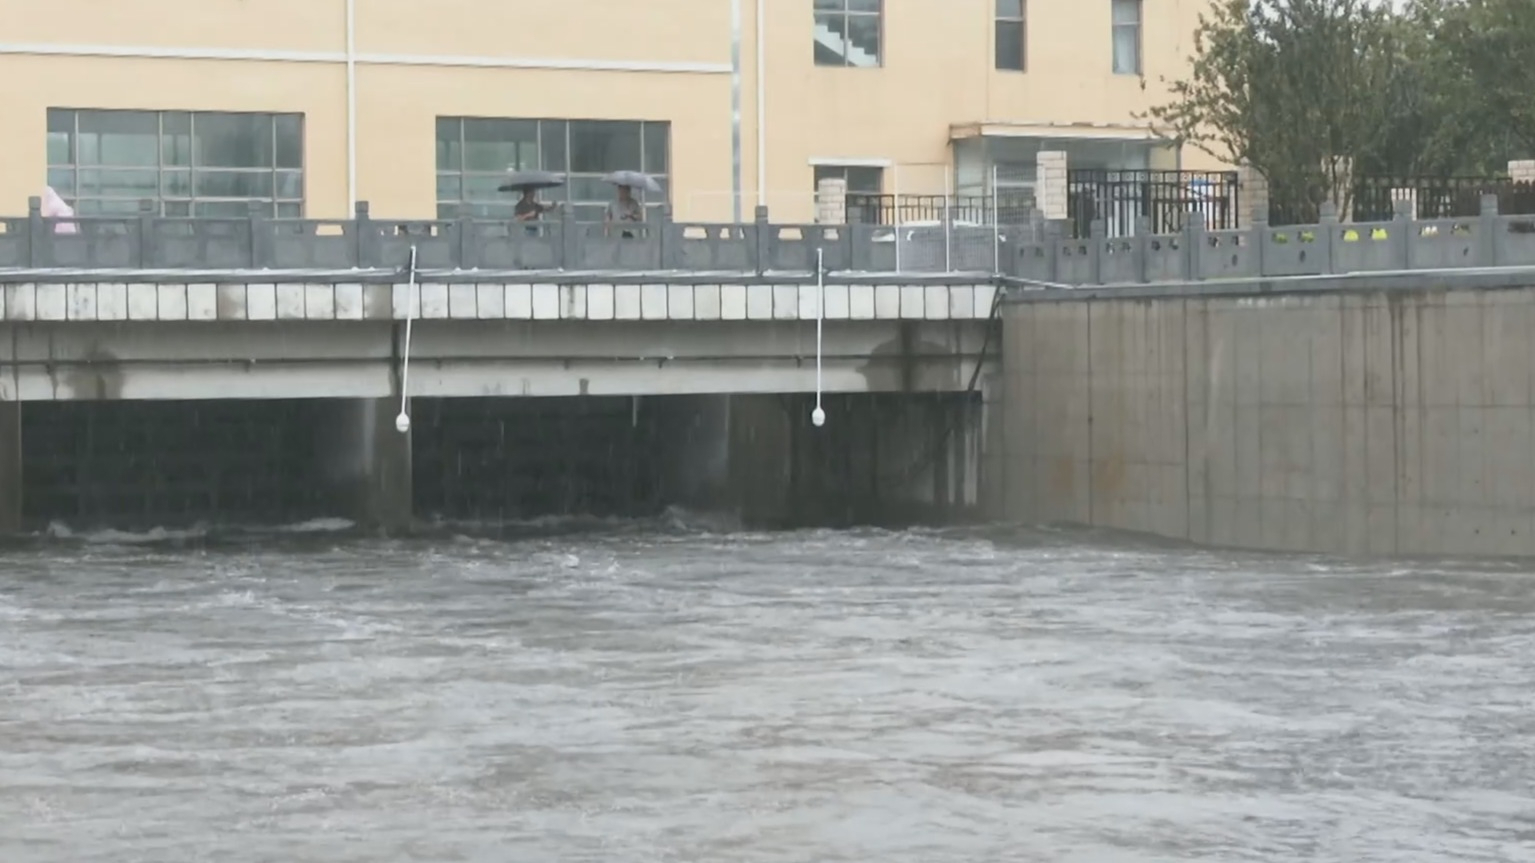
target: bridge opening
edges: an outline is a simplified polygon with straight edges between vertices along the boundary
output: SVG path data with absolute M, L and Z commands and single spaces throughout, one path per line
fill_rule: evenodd
M 735 517 L 743 526 L 764 528 L 932 523 L 965 518 L 981 503 L 982 405 L 977 394 L 837 394 L 824 397 L 825 426 L 812 425 L 812 394 L 422 398 L 412 399 L 409 435 L 394 428 L 398 403 L 387 399 L 324 399 L 169 401 L 100 400 L 11 403 L 12 427 L 0 416 L 0 479 L 10 475 L 19 452 L 20 497 L 0 500 L 0 532 L 62 525 L 74 530 L 237 525 L 281 525 L 334 516 L 398 531 L 435 522 L 505 525 L 554 516 L 651 517 L 673 508 Z M 19 445 L 11 448 L 8 427 L 20 435 Z
M 318 469 L 315 429 L 322 425 L 324 402 L 300 400 L 262 401 L 100 401 L 27 402 L 21 409 L 22 526 L 35 530 L 59 523 L 74 528 L 109 527 L 123 529 L 184 526 L 200 523 L 270 523 L 298 521 L 330 514 L 335 502 L 316 480 Z
M 813 394 L 620 397 L 415 399 L 412 404 L 414 501 L 417 515 L 449 521 L 498 523 L 567 515 L 645 517 L 675 507 L 735 515 L 748 526 L 783 527 L 926 523 L 959 519 L 973 513 L 980 502 L 981 404 L 979 394 L 834 394 L 823 398 L 826 425 L 812 425 Z

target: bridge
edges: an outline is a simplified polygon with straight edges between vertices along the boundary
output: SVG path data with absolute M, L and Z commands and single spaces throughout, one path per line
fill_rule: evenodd
M 994 277 L 1003 242 L 996 232 L 898 236 L 879 226 L 773 225 L 763 212 L 744 225 L 647 224 L 620 230 L 559 220 L 532 224 L 473 220 L 375 221 L 364 203 L 351 220 L 100 218 L 0 220 L 0 454 L 0 532 L 49 521 L 107 518 L 120 509 L 154 519 L 197 512 L 265 515 L 300 503 L 395 528 L 411 523 L 422 487 L 436 488 L 434 510 L 492 519 L 540 513 L 552 503 L 507 500 L 496 487 L 561 484 L 543 468 L 552 463 L 645 486 L 683 502 L 711 505 L 721 485 L 748 488 L 770 520 L 800 507 L 763 490 L 812 483 L 814 461 L 838 468 L 815 482 L 887 501 L 915 482 L 946 506 L 977 503 L 980 402 L 995 372 L 1000 289 Z M 236 479 L 218 480 L 258 438 L 313 438 L 267 456 Z M 618 479 L 583 452 L 662 465 L 667 476 Z M 723 456 L 702 479 L 686 454 L 705 445 L 737 452 L 731 480 Z M 814 445 L 799 438 L 818 400 L 830 420 Z M 556 508 L 588 507 L 594 491 L 565 491 Z M 499 437 L 490 449 L 465 440 L 493 427 Z M 419 416 L 403 436 L 394 426 L 401 411 Z M 465 469 L 463 454 L 476 447 L 477 468 Z M 773 476 L 738 478 L 766 464 Z M 904 272 L 879 271 L 904 256 Z

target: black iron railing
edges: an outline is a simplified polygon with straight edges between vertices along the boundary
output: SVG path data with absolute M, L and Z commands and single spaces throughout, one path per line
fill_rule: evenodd
M 1073 169 L 1068 172 L 1068 210 L 1074 233 L 1079 237 L 1088 236 L 1092 222 L 1101 220 L 1109 237 L 1135 236 L 1140 219 L 1147 219 L 1150 234 L 1165 234 L 1179 232 L 1193 213 L 1203 214 L 1206 227 L 1217 231 L 1237 228 L 1238 185 L 1236 172 L 1203 172 L 1195 171 Z
M 848 218 L 866 224 L 887 225 L 929 222 L 941 223 L 946 215 L 951 222 L 985 225 L 996 224 L 1027 224 L 1035 207 L 1035 196 L 1028 192 L 1005 192 L 994 197 L 990 195 L 969 196 L 868 194 L 850 193 L 847 197 Z
M 1353 221 L 1388 221 L 1394 217 L 1397 199 L 1413 202 L 1416 217 L 1420 219 L 1468 218 L 1479 214 L 1483 194 L 1498 197 L 1500 212 L 1509 215 L 1535 215 L 1535 184 L 1513 181 L 1507 177 L 1439 177 L 1368 175 L 1354 178 L 1350 214 Z

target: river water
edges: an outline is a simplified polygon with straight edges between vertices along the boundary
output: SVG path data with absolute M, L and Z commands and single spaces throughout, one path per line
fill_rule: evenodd
M 307 532 L 190 542 L 107 536 L 36 542 L 0 553 L 0 854 L 4 863 L 385 863 L 389 861 L 634 861 L 943 863 L 947 861 L 1517 861 L 1535 854 L 1535 581 L 1526 565 L 1371 564 L 1194 550 L 1096 534 L 993 531 L 712 533 L 672 521 L 539 531 L 512 540 L 437 536 L 396 542 Z

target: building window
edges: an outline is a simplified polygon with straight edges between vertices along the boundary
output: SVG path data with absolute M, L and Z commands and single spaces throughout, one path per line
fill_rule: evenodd
M 821 165 L 814 168 L 815 188 L 818 193 L 823 180 L 830 179 L 843 179 L 847 185 L 846 191 L 848 195 L 861 195 L 865 196 L 878 195 L 882 193 L 883 168 L 876 167 Z
M 1113 70 L 1115 74 L 1142 75 L 1142 0 L 1112 0 L 1113 30 Z
M 603 175 L 617 170 L 638 170 L 652 176 L 661 187 L 662 193 L 642 196 L 648 219 L 654 219 L 669 196 L 669 122 L 641 121 L 466 118 L 444 116 L 436 121 L 437 218 L 454 218 L 465 205 L 472 215 L 483 218 L 510 219 L 517 201 L 514 193 L 497 191 L 509 170 L 548 170 L 567 174 L 567 185 L 538 193 L 542 201 L 569 205 L 577 221 L 600 222 L 615 193 L 613 187 L 600 181 Z
M 289 218 L 304 216 L 303 118 L 300 114 L 48 109 L 48 183 L 81 215 L 130 215 L 140 213 L 141 201 L 150 200 L 159 214 L 172 217 L 245 217 L 254 201 L 266 215 Z
M 814 52 L 816 65 L 823 66 L 878 68 L 881 64 L 882 0 L 814 0 Z
M 1026 0 L 995 0 L 995 69 L 1005 71 L 1026 71 Z

